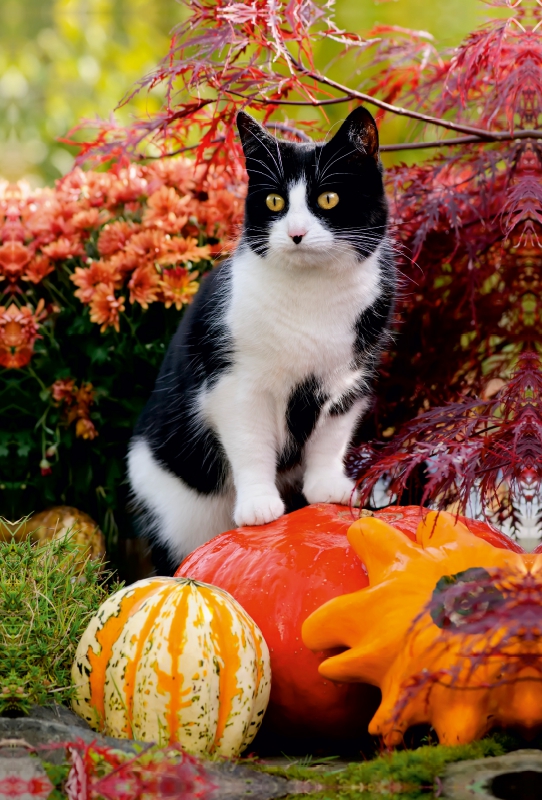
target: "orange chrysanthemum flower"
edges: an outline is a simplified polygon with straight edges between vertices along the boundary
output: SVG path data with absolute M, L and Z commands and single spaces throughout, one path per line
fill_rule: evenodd
M 30 235 L 41 245 L 49 243 L 55 240 L 59 233 L 55 220 L 60 212 L 60 204 L 55 200 L 49 198 L 48 200 L 38 204 L 31 203 L 27 208 L 22 210 L 22 218 L 27 236 Z
M 116 221 L 106 225 L 101 232 L 98 241 L 98 250 L 101 256 L 108 256 L 118 252 L 124 248 L 132 236 L 139 231 L 139 226 L 125 221 Z
M 85 382 L 76 391 L 74 397 L 74 401 L 79 411 L 78 416 L 83 416 L 88 415 L 88 411 L 90 407 L 94 402 L 95 395 L 95 391 L 91 382 Z
M 34 343 L 38 338 L 42 338 L 38 331 L 40 321 L 46 316 L 43 299 L 41 299 L 34 312 L 30 306 L 24 306 L 19 308 L 14 304 L 4 307 L 0 307 L 0 365 L 9 368 L 19 368 L 28 364 L 32 356 Z
M 197 271 L 189 273 L 185 268 L 177 267 L 172 269 L 164 270 L 160 283 L 161 293 L 160 299 L 164 302 L 166 308 L 170 308 L 173 304 L 178 311 L 185 305 L 192 302 L 193 297 L 199 288 L 199 284 L 198 280 L 199 275 Z
M 56 380 L 51 389 L 54 400 L 64 404 L 64 417 L 68 426 L 76 420 L 76 437 L 93 440 L 99 433 L 90 418 L 90 408 L 95 399 L 95 391 L 91 382 L 85 382 L 78 389 L 73 378 Z
M 182 197 L 171 187 L 162 186 L 148 198 L 147 207 L 143 216 L 143 223 L 145 227 L 156 227 L 168 233 L 179 233 L 187 222 L 190 215 L 190 206 L 193 200 L 189 194 Z
M 137 205 L 148 193 L 147 181 L 142 174 L 142 169 L 132 165 L 126 169 L 121 170 L 119 176 L 110 176 L 113 178 L 107 192 L 107 207 L 114 208 L 121 204 L 128 205 L 132 204 Z
M 72 257 L 84 255 L 85 251 L 79 237 L 75 236 L 68 237 L 64 236 L 57 240 L 43 247 L 42 252 L 50 258 L 54 260 L 65 260 Z
M 85 304 L 89 304 L 95 293 L 95 288 L 100 284 L 110 284 L 118 288 L 121 281 L 120 275 L 113 264 L 109 261 L 100 260 L 91 262 L 90 266 L 86 268 L 77 267 L 70 278 L 79 288 L 74 294 Z
M 146 310 L 149 304 L 155 301 L 158 295 L 160 280 L 160 276 L 154 265 L 150 264 L 143 264 L 135 269 L 128 284 L 130 291 L 130 303 L 138 302 Z
M 53 213 L 48 216 L 48 223 L 50 227 L 50 231 L 55 239 L 59 237 L 64 237 L 70 239 L 78 236 L 78 232 L 73 224 L 73 218 L 85 207 L 75 202 L 61 202 L 53 206 Z
M 139 264 L 143 261 L 150 261 L 154 263 L 156 261 L 169 250 L 170 239 L 161 230 L 144 230 L 132 236 L 125 249 L 126 254 L 132 255 L 139 260 Z
M 95 426 L 91 420 L 86 417 L 84 417 L 77 420 L 76 425 L 76 436 L 88 440 L 92 440 L 98 436 L 98 432 Z
M 58 402 L 63 401 L 70 403 L 72 402 L 75 394 L 75 380 L 70 378 L 68 379 L 60 379 L 54 382 L 51 388 L 51 390 L 54 400 Z
M 120 329 L 120 323 L 119 314 L 125 311 L 124 296 L 115 297 L 115 288 L 113 284 L 100 283 L 96 286 L 92 297 L 90 301 L 90 320 L 100 325 L 101 332 L 104 332 L 110 326 L 114 327 L 118 333 Z
M 175 158 L 170 160 L 166 159 L 157 161 L 143 168 L 146 172 L 146 176 L 148 181 L 148 191 L 149 197 L 163 185 L 176 188 L 182 194 L 192 193 L 195 189 L 197 181 L 201 179 L 208 166 L 203 164 L 196 168 L 194 162 L 187 158 Z
M 197 263 L 202 260 L 206 260 L 210 259 L 210 249 L 208 245 L 198 246 L 197 239 L 190 237 L 185 238 L 181 237 L 173 237 L 168 240 L 168 252 L 157 259 L 159 264 L 166 265 L 181 263 L 185 264 L 189 262 Z
M 99 173 L 90 171 L 78 176 L 79 189 L 74 185 L 75 190 L 71 196 L 80 203 L 85 200 L 87 207 L 103 207 L 106 203 L 112 185 L 117 179 L 113 174 L 105 172 Z M 64 179 L 60 181 L 60 189 L 66 189 L 69 182 Z
M 208 194 L 208 201 L 200 206 L 198 210 L 198 221 L 209 236 L 221 238 L 230 235 L 235 227 L 240 227 L 243 211 L 244 197 L 236 195 L 225 189 L 211 189 Z
M 128 248 L 127 250 L 117 252 L 110 257 L 107 262 L 113 271 L 120 276 L 121 280 L 135 270 L 144 260 L 133 251 Z
M 46 256 L 40 254 L 34 257 L 28 265 L 26 266 L 22 280 L 31 282 L 35 284 L 39 283 L 49 274 L 55 270 L 54 266 Z
M 47 277 L 63 272 L 74 257 L 80 263 L 69 268 L 76 298 L 90 307 L 91 319 L 104 330 L 111 326 L 118 330 L 125 296 L 145 309 L 153 302 L 159 301 L 179 309 L 191 300 L 198 287 L 198 274 L 191 272 L 192 265 L 208 260 L 224 243 L 216 243 L 217 236 L 229 230 L 242 204 L 241 177 L 233 177 L 220 166 L 196 165 L 188 158 L 178 158 L 147 165 L 134 165 L 109 172 L 84 172 L 77 168 L 56 183 L 55 188 L 34 190 L 24 184 L 12 185 L 0 181 L 0 279 L 7 278 L 8 291 L 30 291 Z M 32 342 L 18 345 L 7 354 L 3 343 L 3 362 L 19 365 L 31 359 Z M 201 231 L 207 231 L 216 242 L 211 245 L 201 245 Z M 131 222 L 131 214 L 136 211 L 142 215 L 142 223 Z M 1 324 L 14 334 L 12 318 Z M 99 260 L 94 259 L 96 238 Z
M 18 241 L 6 241 L 0 248 L 0 269 L 5 276 L 11 281 L 16 281 L 22 274 L 26 266 L 30 261 L 32 254 L 28 247 Z
M 110 218 L 109 212 L 103 210 L 101 211 L 96 208 L 91 208 L 91 209 L 80 211 L 73 216 L 71 221 L 74 228 L 79 231 L 88 230 L 99 227 L 107 222 Z

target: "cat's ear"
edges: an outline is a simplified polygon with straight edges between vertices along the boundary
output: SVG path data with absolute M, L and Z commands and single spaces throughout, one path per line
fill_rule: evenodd
M 270 145 L 275 149 L 277 145 L 277 140 L 271 135 L 252 117 L 247 113 L 243 111 L 239 111 L 236 119 L 243 150 L 246 157 L 252 154 L 257 150 L 266 150 L 269 152 Z
M 360 106 L 350 113 L 330 142 L 325 147 L 338 147 L 342 149 L 348 145 L 352 151 L 352 157 L 368 157 L 379 161 L 379 138 L 375 120 L 366 108 Z

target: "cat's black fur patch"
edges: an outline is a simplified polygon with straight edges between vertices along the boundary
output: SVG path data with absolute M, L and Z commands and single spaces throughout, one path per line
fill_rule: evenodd
M 173 576 L 179 565 L 178 559 L 172 556 L 170 549 L 165 545 L 161 544 L 157 538 L 153 538 L 151 545 L 151 559 L 154 570 L 154 574 L 158 576 Z
M 339 416 L 350 411 L 356 402 L 369 394 L 369 390 L 365 381 L 361 381 L 358 385 L 353 387 L 344 394 L 339 400 L 332 404 L 329 410 L 330 416 Z
M 288 470 L 300 463 L 304 446 L 315 427 L 323 405 L 327 399 L 321 388 L 320 383 L 313 374 L 294 388 L 289 397 L 286 412 L 286 424 L 289 435 L 289 441 L 279 458 L 277 467 L 279 471 Z
M 157 461 L 180 478 L 189 486 L 204 494 L 219 492 L 223 487 L 228 474 L 228 463 L 218 438 L 211 429 L 202 427 L 193 417 L 194 401 L 204 382 L 211 387 L 232 364 L 232 347 L 223 318 L 229 280 L 229 262 L 225 263 L 205 277 L 192 305 L 188 309 L 169 347 L 152 394 L 136 427 L 135 436 L 144 435 Z
M 384 291 L 375 301 L 375 302 L 361 313 L 357 319 L 355 325 L 356 338 L 354 347 L 357 356 L 362 357 L 366 357 L 369 351 L 373 351 L 376 346 L 380 348 L 384 332 L 388 328 L 393 307 L 393 296 Z

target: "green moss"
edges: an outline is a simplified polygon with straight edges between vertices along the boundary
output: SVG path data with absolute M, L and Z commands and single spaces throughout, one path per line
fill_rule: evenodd
M 493 736 L 471 744 L 452 747 L 436 745 L 421 747 L 417 749 L 386 753 L 369 761 L 350 763 L 345 768 L 338 770 L 330 761 L 329 770 L 317 771 L 313 768 L 294 764 L 284 767 L 276 767 L 254 764 L 254 768 L 293 779 L 313 782 L 329 787 L 309 796 L 314 800 L 365 800 L 372 796 L 398 797 L 413 800 L 432 792 L 436 784 L 436 779 L 443 774 L 447 764 L 458 761 L 501 755 L 517 746 L 516 740 L 511 737 Z
M 80 549 L 66 537 L 41 546 L 34 545 L 30 540 L 17 541 L 0 522 L 0 537 L 8 541 L 0 541 L 0 713 L 27 713 L 31 705 L 55 702 L 68 703 L 72 693 L 70 682 L 71 667 L 78 642 L 91 617 L 109 593 L 106 584 L 110 577 L 98 563 L 88 560 L 82 562 Z

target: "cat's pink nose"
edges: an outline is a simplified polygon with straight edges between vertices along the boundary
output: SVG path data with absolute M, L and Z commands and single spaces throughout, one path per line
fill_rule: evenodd
M 295 244 L 299 244 L 302 240 L 302 239 L 307 233 L 306 229 L 300 227 L 298 228 L 292 229 L 287 232 Z

